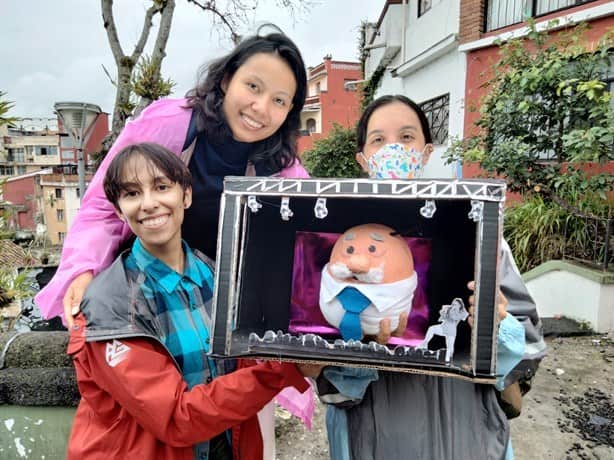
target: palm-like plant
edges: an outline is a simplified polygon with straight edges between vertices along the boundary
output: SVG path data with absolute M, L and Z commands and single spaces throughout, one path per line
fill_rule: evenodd
M 0 126 L 7 125 L 11 127 L 19 120 L 17 117 L 10 117 L 7 115 L 10 109 L 14 107 L 14 103 L 10 101 L 2 100 L 6 96 L 6 92 L 0 91 Z

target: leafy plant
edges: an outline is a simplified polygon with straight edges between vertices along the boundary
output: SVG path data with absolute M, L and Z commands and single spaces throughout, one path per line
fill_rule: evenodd
M 612 95 L 602 80 L 614 60 L 612 33 L 607 33 L 593 49 L 588 49 L 582 39 L 587 26 L 580 25 L 555 36 L 537 30 L 531 22 L 528 40 L 516 39 L 499 46 L 501 58 L 493 67 L 494 78 L 484 85 L 489 91 L 479 107 L 480 117 L 476 124 L 481 130 L 477 136 L 454 143 L 447 153 L 449 161 L 478 161 L 483 170 L 506 178 L 509 189 L 526 195 L 539 194 L 546 200 L 564 200 L 572 208 L 577 202 L 564 195 L 571 191 L 575 199 L 593 200 L 592 194 L 604 198 L 606 192 L 614 188 L 614 179 L 610 176 L 592 180 L 578 168 L 565 169 L 570 165 L 588 161 L 603 163 L 614 159 L 614 112 L 612 108 Z
M 0 126 L 5 125 L 12 127 L 20 119 L 16 117 L 8 117 L 7 115 L 10 109 L 14 107 L 14 103 L 10 101 L 2 100 L 6 96 L 6 92 L 0 91 Z
M 355 158 L 356 152 L 356 137 L 354 128 L 345 128 L 338 124 L 334 124 L 332 129 L 327 137 L 315 141 L 313 148 L 305 152 L 303 156 L 303 162 L 306 168 L 313 177 L 344 177 L 349 178 L 362 176 L 362 171 Z

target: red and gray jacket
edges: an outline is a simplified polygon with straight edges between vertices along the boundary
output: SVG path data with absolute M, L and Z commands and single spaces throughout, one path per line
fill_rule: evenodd
M 261 460 L 263 447 L 262 437 L 256 414 L 283 388 L 292 385 L 302 392 L 308 388 L 306 381 L 293 364 L 267 362 L 259 364 L 241 362 L 238 370 L 189 389 L 171 355 L 161 341 L 156 329 L 156 319 L 128 273 L 120 257 L 93 281 L 87 291 L 70 337 L 68 353 L 73 356 L 79 388 L 82 398 L 75 416 L 67 454 L 67 459 L 193 459 L 193 444 L 208 440 L 228 429 L 232 429 L 233 458 L 244 460 Z

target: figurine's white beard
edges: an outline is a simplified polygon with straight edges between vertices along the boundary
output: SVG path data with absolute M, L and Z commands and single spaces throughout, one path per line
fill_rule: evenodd
M 371 268 L 365 273 L 355 273 L 345 264 L 341 262 L 337 262 L 328 266 L 331 274 L 331 275 L 339 280 L 346 280 L 347 278 L 354 277 L 359 281 L 365 283 L 370 283 L 372 284 L 381 283 L 384 277 L 384 271 L 383 264 L 380 266 Z

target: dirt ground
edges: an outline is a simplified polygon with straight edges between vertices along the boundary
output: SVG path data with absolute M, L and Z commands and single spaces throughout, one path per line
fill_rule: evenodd
M 532 390 L 525 396 L 522 415 L 512 421 L 512 437 L 516 460 L 553 459 L 557 460 L 586 459 L 614 460 L 614 336 L 594 335 L 590 336 L 547 339 L 549 350 L 535 378 Z M 278 410 L 276 419 L 277 449 L 277 460 L 329 459 L 324 418 L 324 407 L 318 404 L 312 431 L 306 430 L 299 421 L 282 410 Z

